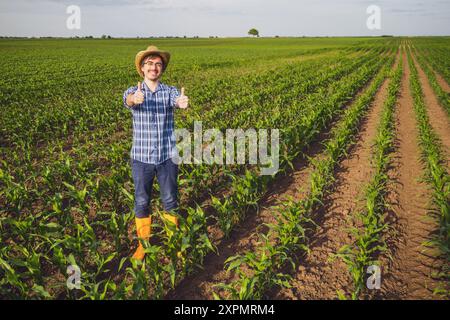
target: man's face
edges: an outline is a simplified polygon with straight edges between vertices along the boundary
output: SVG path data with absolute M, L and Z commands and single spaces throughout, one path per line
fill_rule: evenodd
M 163 62 L 161 58 L 162 57 L 156 56 L 154 57 L 147 57 L 143 60 L 143 64 L 141 68 L 145 78 L 149 80 L 155 81 L 155 80 L 159 79 L 162 74 L 163 68 Z

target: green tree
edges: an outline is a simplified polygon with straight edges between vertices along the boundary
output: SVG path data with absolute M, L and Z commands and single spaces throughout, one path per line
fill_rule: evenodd
M 253 28 L 249 30 L 248 33 L 250 35 L 254 36 L 259 37 L 259 33 L 257 29 Z

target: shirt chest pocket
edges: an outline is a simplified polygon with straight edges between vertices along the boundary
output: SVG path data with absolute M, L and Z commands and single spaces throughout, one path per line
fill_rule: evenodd
M 173 107 L 170 107 L 169 99 L 161 99 L 154 103 L 154 112 L 159 115 L 164 115 L 173 111 Z
M 146 112 L 150 112 L 160 116 L 164 115 L 168 113 L 173 112 L 173 107 L 170 106 L 170 97 L 169 93 L 162 92 L 152 93 L 146 92 L 145 98 L 144 109 Z

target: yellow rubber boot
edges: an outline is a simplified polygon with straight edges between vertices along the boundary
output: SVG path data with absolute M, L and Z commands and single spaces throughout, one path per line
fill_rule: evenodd
M 162 213 L 162 218 L 167 221 L 173 224 L 178 228 L 178 217 L 175 216 L 167 213 L 163 214 Z M 167 233 L 169 237 L 173 236 L 173 231 L 169 229 L 167 229 Z M 179 258 L 183 257 L 182 256 L 181 252 L 177 252 L 178 259 Z
M 178 228 L 178 218 L 176 216 L 166 213 L 164 214 L 162 214 L 162 218 L 166 221 L 173 224 Z M 171 228 L 167 228 L 167 233 L 169 237 L 173 236 L 173 234 L 172 230 L 169 229 Z
M 147 217 L 149 218 L 135 218 L 136 226 L 136 230 L 138 238 L 148 241 L 150 237 L 151 231 L 151 217 Z M 145 255 L 144 248 L 139 240 L 139 244 L 133 256 L 133 258 L 139 260 L 143 260 Z
M 167 213 L 162 215 L 163 219 L 172 223 L 177 227 L 178 227 L 178 218 L 176 216 L 169 214 L 168 215 Z

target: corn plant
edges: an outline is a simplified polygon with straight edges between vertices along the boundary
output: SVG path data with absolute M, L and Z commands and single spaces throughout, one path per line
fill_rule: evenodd
M 347 265 L 354 281 L 354 290 L 351 294 L 351 299 L 358 299 L 365 287 L 365 270 L 369 265 L 380 264 L 375 258 L 386 250 L 386 245 L 382 239 L 383 233 L 388 226 L 384 220 L 385 213 L 389 208 L 386 201 L 388 177 L 387 171 L 391 162 L 391 154 L 394 150 L 394 142 L 395 134 L 394 119 L 395 105 L 399 94 L 402 71 L 402 62 L 400 61 L 398 67 L 391 76 L 391 81 L 388 87 L 388 95 L 384 103 L 380 123 L 378 127 L 374 145 L 374 151 L 372 157 L 372 165 L 374 169 L 374 173 L 370 181 L 366 187 L 365 196 L 366 204 L 363 210 L 352 215 L 359 223 L 356 224 L 360 226 L 351 228 L 351 232 L 355 239 L 354 243 L 342 247 L 335 256 L 341 258 Z M 339 292 L 340 298 L 345 298 L 345 293 Z
M 252 252 L 230 258 L 225 267 L 226 269 L 233 270 L 239 278 L 230 284 L 220 286 L 220 288 L 225 289 L 232 298 L 261 298 L 264 291 L 275 285 L 288 286 L 285 280 L 289 277 L 276 272 L 286 263 L 292 263 L 292 256 L 300 250 L 307 251 L 307 238 L 304 231 L 311 223 L 313 211 L 319 206 L 327 190 L 333 182 L 333 171 L 337 164 L 339 159 L 345 156 L 347 149 L 355 138 L 355 133 L 358 127 L 359 122 L 386 76 L 388 66 L 393 63 L 393 56 L 384 67 L 378 73 L 369 87 L 354 103 L 350 108 L 345 111 L 342 119 L 332 132 L 333 136 L 325 145 L 325 154 L 323 158 L 313 162 L 314 169 L 310 179 L 310 190 L 308 196 L 297 203 L 291 202 L 287 211 L 294 214 L 287 215 L 288 222 L 293 220 L 293 224 L 282 221 L 269 231 L 269 235 L 273 232 L 278 233 L 278 241 L 268 241 L 269 236 L 263 237 L 266 239 L 264 249 L 256 253 Z M 280 240 L 286 242 L 285 246 Z
M 414 102 L 414 107 L 419 133 L 419 143 L 422 155 L 422 160 L 426 167 L 427 181 L 432 186 L 433 194 L 433 206 L 432 210 L 436 212 L 440 225 L 439 234 L 429 244 L 439 248 L 444 261 L 450 261 L 449 249 L 450 229 L 450 179 L 445 162 L 440 141 L 430 124 L 423 97 L 423 92 L 418 77 L 418 73 L 410 52 L 408 50 L 408 58 L 409 66 L 411 71 L 410 84 Z M 448 264 L 444 264 L 443 268 L 440 276 L 445 283 L 448 273 Z M 445 296 L 449 296 L 448 288 L 445 289 L 439 288 L 436 292 Z

